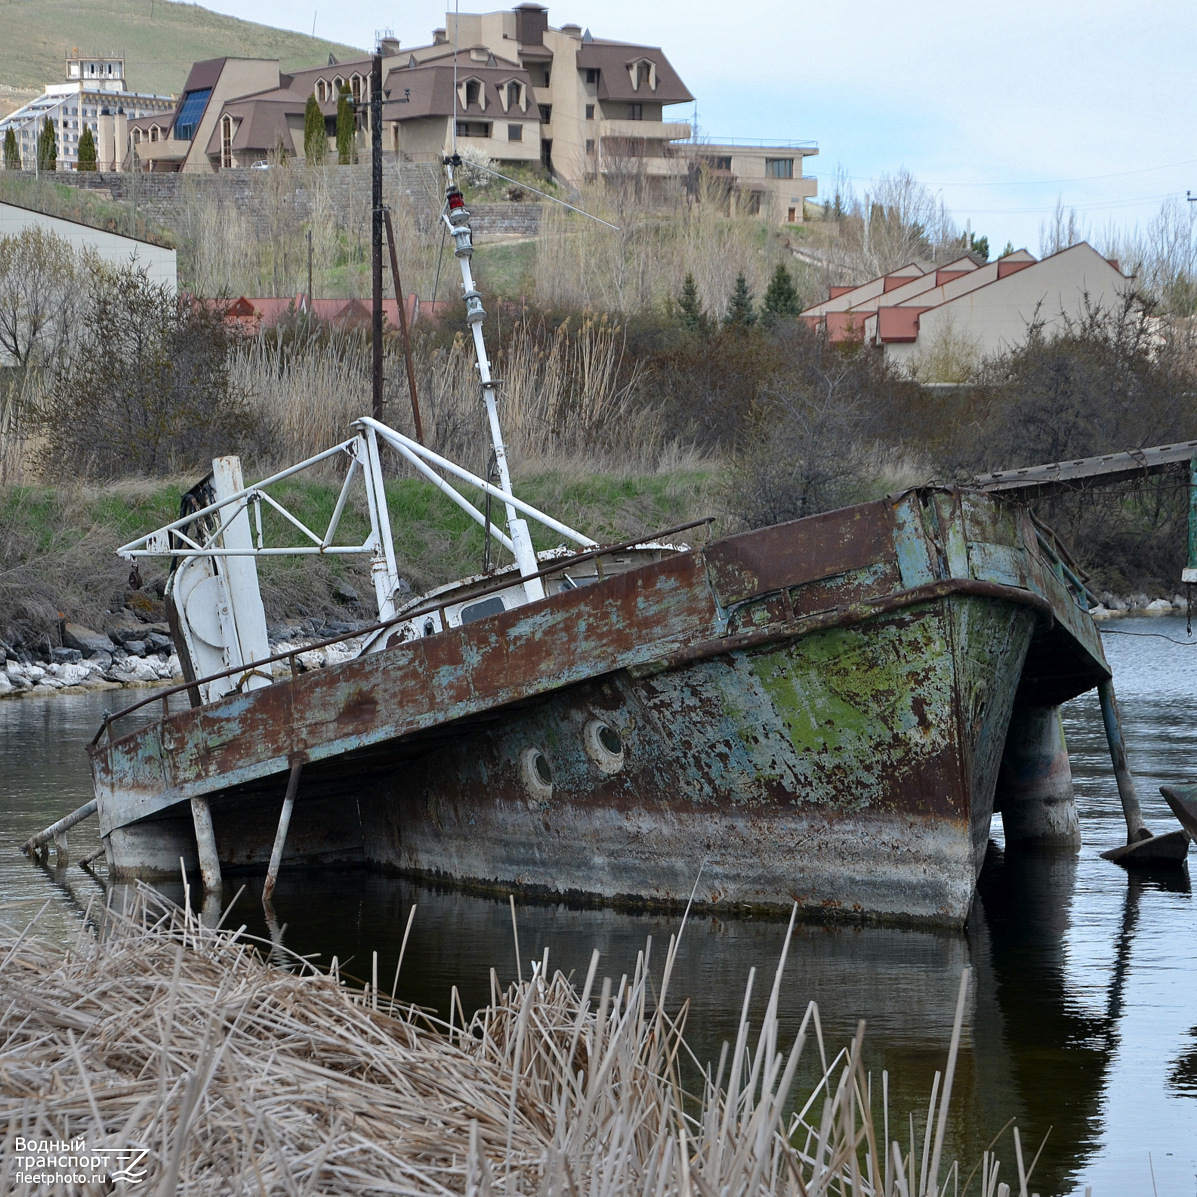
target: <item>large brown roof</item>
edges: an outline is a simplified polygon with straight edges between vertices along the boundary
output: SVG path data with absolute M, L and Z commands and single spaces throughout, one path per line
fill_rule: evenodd
M 598 39 L 581 43 L 577 53 L 577 69 L 599 69 L 598 98 L 602 101 L 657 102 L 665 104 L 690 102 L 694 99 L 660 48 Z M 634 61 L 648 59 L 656 65 L 657 86 L 653 90 L 645 84 L 634 90 L 628 68 Z
M 455 100 L 452 58 L 439 58 L 415 66 L 398 67 L 388 73 L 384 82 L 384 94 L 388 97 L 383 109 L 385 119 L 402 121 L 434 116 L 458 115 L 490 120 L 515 119 L 539 119 L 530 77 L 527 72 L 514 64 L 498 60 L 494 67 L 479 63 L 463 52 L 458 57 L 457 79 L 459 83 L 475 78 L 483 84 L 485 108 L 476 102 L 463 109 Z M 526 89 L 527 111 L 516 107 L 504 112 L 498 89 L 510 80 L 523 83 Z M 404 89 L 410 89 L 410 97 L 403 102 Z

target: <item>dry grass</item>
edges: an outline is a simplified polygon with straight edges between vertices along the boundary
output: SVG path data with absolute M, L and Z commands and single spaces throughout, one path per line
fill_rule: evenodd
M 626 365 L 622 329 L 605 315 L 584 314 L 574 327 L 568 320 L 554 329 L 533 318 L 518 316 L 502 335 L 494 337 L 494 372 L 500 378 L 504 435 L 513 464 L 535 463 L 540 469 L 561 461 L 584 461 L 590 473 L 616 464 L 622 469 L 654 469 L 666 448 L 656 411 L 638 400 L 639 367 Z M 298 339 L 279 349 L 260 337 L 234 352 L 230 370 L 232 386 L 251 397 L 276 462 L 294 462 L 315 454 L 348 435 L 352 421 L 371 410 L 370 349 L 363 332 L 337 334 L 330 342 L 320 338 Z M 460 334 L 448 346 L 417 336 L 413 354 L 426 439 L 432 448 L 482 473 L 490 444 L 471 343 Z M 401 349 L 396 338 L 387 338 L 387 420 L 402 431 L 413 431 Z
M 779 260 L 794 265 L 781 241 L 764 222 L 712 184 L 700 183 L 697 195 L 687 196 L 680 185 L 650 200 L 636 196 L 634 189 L 607 182 L 583 186 L 578 207 L 618 226 L 618 232 L 552 204 L 544 205 L 535 268 L 535 299 L 545 307 L 590 308 L 625 313 L 661 307 L 679 294 L 686 274 L 694 274 L 701 302 L 709 315 L 721 319 L 738 274 L 743 273 L 759 301 Z
M 6 1193 L 35 1192 L 17 1173 L 15 1139 L 86 1139 L 88 1147 L 144 1147 L 149 1193 L 557 1194 L 574 1196 L 762 1194 L 921 1195 L 953 1191 L 959 1174 L 940 1159 L 968 977 L 964 976 L 942 1089 L 937 1073 L 922 1144 L 878 1140 L 878 1096 L 862 1061 L 863 1031 L 823 1069 L 823 1081 L 793 1115 L 789 1089 L 804 1049 L 825 1051 L 813 1003 L 792 1046 L 778 1044 L 778 1000 L 785 950 L 755 1044 L 744 1013 L 736 1040 L 698 1096 L 686 1097 L 679 1080 L 686 1009 L 668 990 L 676 943 L 672 940 L 654 993 L 649 942 L 630 977 L 599 982 L 597 951 L 580 992 L 543 957 L 530 976 L 502 989 L 493 970 L 491 1003 L 467 1021 L 455 996 L 446 1022 L 390 999 L 377 979 L 358 992 L 296 957 L 272 966 L 241 936 L 213 929 L 142 887 L 126 913 L 93 907 L 76 942 L 65 955 L 27 930 L 0 929 L 0 1108 L 4 1140 L 0 1171 Z M 982 1190 L 988 1197 L 1009 1192 L 986 1157 Z

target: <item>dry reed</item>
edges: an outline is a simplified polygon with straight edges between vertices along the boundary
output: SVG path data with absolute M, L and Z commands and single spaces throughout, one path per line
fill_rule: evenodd
M 529 977 L 502 989 L 492 969 L 491 1002 L 468 1022 L 455 998 L 445 1022 L 394 1001 L 373 982 L 357 992 L 294 956 L 279 968 L 242 935 L 211 928 L 143 886 L 125 910 L 92 907 L 77 941 L 64 955 L 26 930 L 0 927 L 0 1183 L 14 1195 L 34 1192 L 17 1168 L 16 1140 L 85 1140 L 88 1148 L 144 1148 L 147 1194 L 554 1194 L 597 1197 L 740 1194 L 930 1195 L 951 1192 L 959 1172 L 940 1161 L 968 977 L 964 976 L 945 1077 L 934 1084 L 924 1143 L 902 1147 L 878 1138 L 873 1087 L 862 1063 L 863 1025 L 795 1115 L 786 1115 L 795 1068 L 810 1038 L 827 1059 L 813 1002 L 790 1049 L 778 1044 L 778 1003 L 785 948 L 761 1029 L 751 1043 L 746 1001 L 735 1044 L 697 1098 L 684 1095 L 679 1079 L 686 1005 L 669 1002 L 676 939 L 671 940 L 655 993 L 650 975 L 651 940 L 619 984 L 598 980 L 596 951 L 580 992 L 542 956 Z M 982 1176 L 985 1197 L 1008 1193 L 987 1156 Z M 110 1191 L 103 1186 L 39 1188 L 38 1192 Z
M 502 378 L 501 415 L 508 451 L 513 462 L 542 466 L 583 459 L 591 472 L 615 464 L 624 469 L 655 469 L 664 447 L 658 414 L 639 399 L 640 367 L 626 364 L 622 330 L 606 316 L 586 313 L 575 327 L 568 320 L 553 330 L 539 320 L 519 317 L 494 340 L 494 372 Z M 245 343 L 230 357 L 230 385 L 250 397 L 276 459 L 290 462 L 312 456 L 347 436 L 353 420 L 370 411 L 370 348 L 363 331 L 349 331 L 326 338 L 297 339 L 280 348 L 261 337 Z M 480 471 L 484 470 L 490 442 L 471 343 L 460 335 L 448 346 L 435 347 L 431 339 L 416 337 L 412 351 L 428 444 L 438 451 Z M 387 420 L 403 431 L 411 432 L 410 408 L 398 339 L 388 337 L 385 373 L 388 380 Z

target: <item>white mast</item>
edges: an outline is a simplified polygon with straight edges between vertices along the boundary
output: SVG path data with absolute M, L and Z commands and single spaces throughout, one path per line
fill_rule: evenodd
M 461 164 L 456 153 L 445 161 L 448 185 L 443 219 L 455 243 L 455 254 L 461 269 L 467 321 L 472 331 L 482 392 L 489 422 L 494 453 L 502 492 L 507 496 L 511 495 L 511 481 L 497 409 L 497 384 L 493 378 L 482 330 L 485 312 L 473 279 L 470 259 L 473 252 L 470 217 L 461 192 L 454 180 L 454 167 Z M 515 507 L 505 500 L 507 530 L 513 544 L 517 565 L 525 579 L 524 586 L 529 602 L 545 596 L 540 578 L 530 577 L 540 569 L 525 520 L 518 518 Z

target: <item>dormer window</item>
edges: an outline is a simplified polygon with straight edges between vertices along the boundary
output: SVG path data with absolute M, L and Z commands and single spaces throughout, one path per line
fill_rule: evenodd
M 463 109 L 475 106 L 485 110 L 485 93 L 482 81 L 476 78 L 471 78 L 460 82 L 458 90 L 459 101 Z
M 345 86 L 343 78 L 338 76 L 333 79 L 332 92 L 333 96 L 339 96 Z
M 629 64 L 629 72 L 633 90 L 639 91 L 641 84 L 646 84 L 650 90 L 655 90 L 657 85 L 656 64 L 646 57 Z
M 350 90 L 355 102 L 360 102 L 362 95 L 362 86 L 363 80 L 360 74 L 354 73 L 350 79 Z
M 317 80 L 315 88 L 315 94 L 318 101 L 322 103 L 326 102 L 329 96 L 328 85 L 327 81 L 322 78 Z
M 513 80 L 501 86 L 499 90 L 502 103 L 505 111 L 509 111 L 514 106 L 526 111 L 526 101 L 525 88 L 523 84 Z

